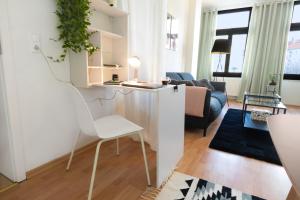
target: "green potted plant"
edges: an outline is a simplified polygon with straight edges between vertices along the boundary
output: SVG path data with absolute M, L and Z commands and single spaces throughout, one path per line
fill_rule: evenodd
M 271 74 L 270 77 L 270 81 L 269 85 L 272 86 L 276 86 L 277 84 L 277 75 L 275 74 Z
M 88 31 L 88 27 L 91 23 L 90 22 L 90 13 L 91 15 L 90 6 L 90 0 L 56 0 L 57 8 L 55 12 L 59 20 L 59 24 L 58 24 L 57 28 L 59 32 L 59 37 L 57 41 L 62 42 L 63 51 L 59 58 L 48 57 L 55 62 L 60 62 L 64 60 L 69 50 L 70 50 L 76 53 L 79 53 L 83 51 L 87 51 L 91 55 L 100 48 L 95 46 L 89 41 L 90 36 L 94 33 Z

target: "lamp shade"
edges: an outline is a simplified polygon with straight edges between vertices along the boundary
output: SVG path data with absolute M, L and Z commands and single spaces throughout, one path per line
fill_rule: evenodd
M 131 67 L 138 68 L 141 66 L 141 62 L 139 58 L 137 56 L 133 56 L 135 57 L 132 57 L 128 59 L 128 63 Z
M 213 46 L 211 53 L 218 54 L 230 54 L 231 48 L 231 46 L 229 40 L 225 39 L 216 39 Z

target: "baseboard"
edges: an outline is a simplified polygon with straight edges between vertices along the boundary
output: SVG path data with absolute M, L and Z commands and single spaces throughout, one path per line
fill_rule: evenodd
M 70 154 L 66 154 L 54 160 L 48 162 L 42 165 L 27 172 L 26 173 L 26 178 L 27 180 L 32 178 L 48 170 L 61 164 L 61 163 L 65 163 L 67 166 L 67 162 L 69 158 Z M 74 153 L 75 156 L 80 154 L 90 149 L 95 147 L 97 145 L 98 141 L 94 141 L 76 150 Z

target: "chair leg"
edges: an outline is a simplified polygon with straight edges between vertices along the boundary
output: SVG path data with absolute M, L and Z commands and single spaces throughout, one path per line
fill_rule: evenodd
M 116 153 L 118 155 L 120 155 L 119 150 L 119 138 L 117 138 L 116 141 L 117 150 Z
M 94 161 L 92 174 L 90 184 L 88 196 L 88 200 L 91 200 L 92 199 L 92 195 L 94 183 L 96 172 L 98 160 L 100 148 L 102 143 L 106 141 L 104 140 L 102 140 L 98 142 L 96 150 L 95 155 Z
M 147 158 L 145 148 L 143 136 L 141 133 L 138 133 L 139 137 L 140 137 L 142 149 L 144 160 L 146 173 L 148 186 L 152 185 L 151 184 L 149 172 L 149 170 Z
M 76 136 L 74 140 L 74 141 L 71 152 L 70 157 L 66 168 L 67 172 L 70 168 L 71 163 L 73 158 L 75 149 L 81 133 L 80 131 Z

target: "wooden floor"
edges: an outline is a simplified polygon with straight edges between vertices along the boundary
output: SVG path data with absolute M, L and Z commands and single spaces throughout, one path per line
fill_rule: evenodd
M 284 169 L 279 166 L 256 160 L 207 148 L 209 144 L 219 126 L 223 116 L 226 112 L 227 108 L 225 108 L 219 118 L 210 126 L 207 137 L 203 138 L 201 130 L 186 131 L 185 142 L 185 151 L 183 159 L 178 165 L 177 171 L 202 178 L 210 181 L 237 189 L 247 193 L 255 195 L 271 200 L 284 200 L 288 194 L 291 184 Z M 141 150 L 139 144 L 127 139 L 120 140 L 120 156 L 115 156 L 115 143 L 110 143 L 104 144 L 101 154 L 96 177 L 94 193 L 94 199 L 109 200 L 136 200 L 146 188 L 146 180 Z M 91 173 L 94 154 L 94 147 L 75 157 L 69 173 L 65 171 L 66 163 L 60 164 L 26 181 L 7 191 L 0 194 L 0 200 L 40 200 L 44 199 L 59 200 L 69 200 L 86 199 Z M 155 153 L 148 149 L 147 151 L 150 162 L 151 178 L 155 182 Z M 296 113 L 300 113 L 300 108 L 292 107 L 289 112 Z M 231 101 L 231 107 L 240 108 L 240 104 Z
M 10 186 L 14 185 L 14 182 L 13 182 L 6 177 L 4 175 L 0 174 L 0 192 L 5 190 L 5 189 L 10 187 Z M 1 198 L 1 194 L 0 196 Z

